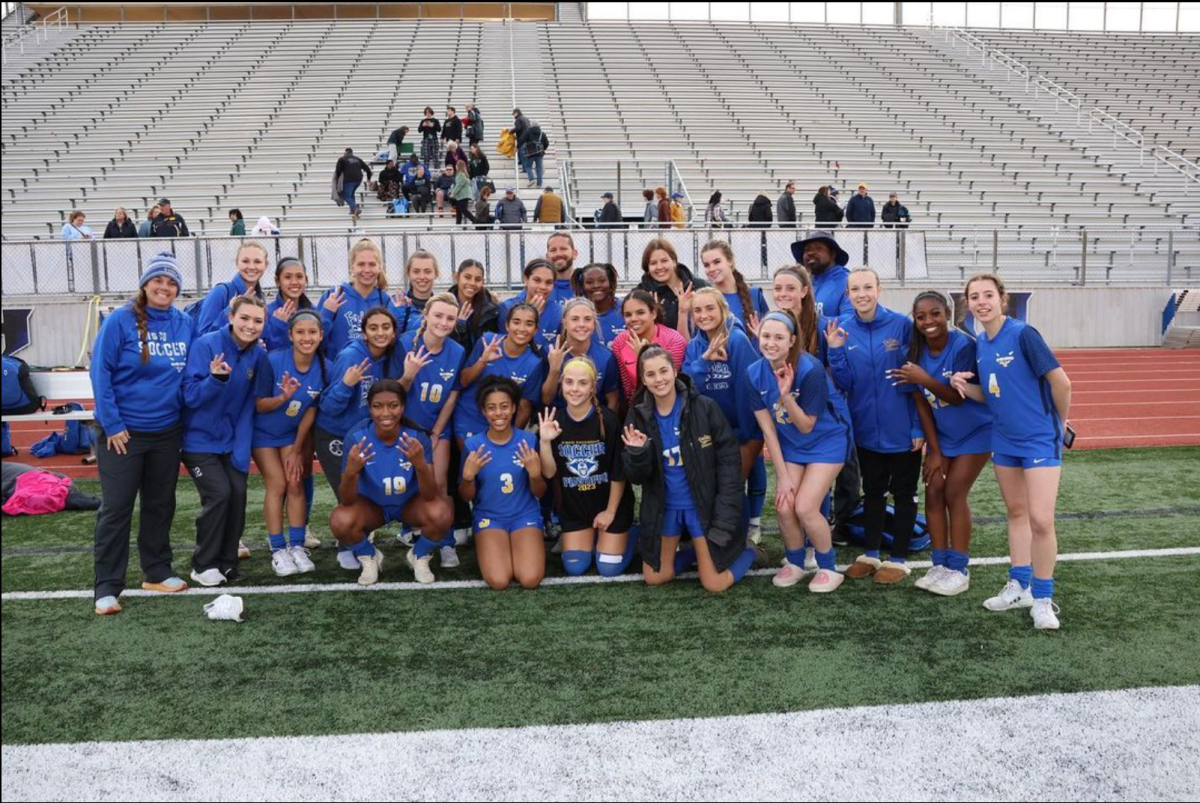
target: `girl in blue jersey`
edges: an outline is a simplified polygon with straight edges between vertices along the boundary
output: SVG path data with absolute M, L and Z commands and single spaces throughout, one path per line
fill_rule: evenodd
M 598 331 L 597 336 L 605 347 L 611 350 L 615 340 L 626 328 L 620 300 L 616 298 L 618 279 L 615 267 L 608 263 L 593 263 L 586 266 L 575 276 L 574 283 L 576 294 L 591 300 L 596 310 Z
M 914 585 L 941 596 L 954 596 L 969 589 L 968 570 L 972 524 L 968 495 L 991 455 L 992 417 L 984 404 L 965 398 L 949 385 L 954 373 L 974 371 L 977 347 L 973 338 L 951 325 L 952 316 L 948 300 L 938 292 L 928 290 L 915 297 L 913 309 L 914 330 L 907 363 L 891 373 L 895 380 L 921 388 L 924 397 L 917 400 L 927 436 L 924 476 L 926 486 L 925 513 L 932 542 L 933 568 Z
M 763 358 L 751 365 L 747 373 L 754 394 L 751 403 L 777 472 L 776 505 L 788 561 L 772 581 L 778 587 L 791 587 L 804 578 L 804 543 L 806 535 L 816 551 L 817 571 L 809 585 L 810 592 L 823 593 L 835 591 L 845 578 L 836 571 L 832 534 L 821 505 L 852 448 L 847 409 L 820 362 L 801 347 L 799 322 L 790 313 L 770 312 L 760 323 L 759 342 Z
M 462 499 L 473 503 L 475 539 L 479 565 L 485 581 L 495 590 L 504 590 L 515 579 L 523 588 L 532 589 L 539 585 L 545 573 L 545 550 L 539 499 L 546 491 L 536 437 L 533 433 L 514 430 L 512 422 L 521 398 L 520 388 L 508 377 L 491 376 L 483 379 L 477 393 L 478 406 L 489 424 L 488 431 L 468 438 L 459 491 Z
M 235 256 L 236 274 L 231 280 L 214 286 L 204 298 L 198 314 L 195 333 L 197 337 L 225 328 L 230 323 L 230 303 L 238 296 L 248 294 L 265 301 L 260 281 L 267 269 L 268 259 L 267 251 L 261 244 L 254 242 L 245 242 L 238 249 Z
M 439 539 L 451 527 L 452 511 L 434 476 L 432 465 L 432 449 L 427 433 L 405 417 L 406 390 L 396 380 L 377 380 L 368 391 L 369 420 L 364 420 L 346 437 L 350 446 L 345 457 L 339 492 L 340 502 L 331 515 L 330 528 L 339 543 L 354 554 L 363 568 L 357 581 L 363 586 L 376 583 L 383 564 L 383 553 L 367 538 L 370 532 L 393 521 L 403 522 Z
M 272 567 L 278 577 L 310 572 L 315 568 L 304 545 L 308 519 L 308 502 L 303 481 L 290 482 L 284 468 L 294 452 L 311 468 L 313 455 L 304 442 L 296 444 L 296 436 L 306 412 L 314 406 L 327 383 L 326 368 L 321 350 L 323 340 L 319 313 L 309 309 L 294 313 L 289 328 L 291 347 L 269 352 L 267 369 L 260 372 L 256 378 L 256 411 L 251 453 L 264 479 L 264 516 L 272 558 Z M 285 495 L 289 527 L 285 538 L 283 526 Z
M 502 302 L 499 313 L 501 320 L 505 319 L 510 308 L 519 303 L 529 303 L 537 309 L 539 314 L 539 329 L 534 341 L 539 350 L 544 352 L 557 340 L 561 319 L 561 304 L 547 303 L 555 289 L 556 275 L 553 263 L 544 258 L 535 258 L 527 263 L 523 271 L 524 287 L 521 293 Z
M 867 549 L 844 574 L 856 580 L 874 575 L 875 584 L 891 585 L 901 582 L 912 573 L 906 563 L 917 512 L 917 486 L 920 475 L 924 433 L 916 408 L 916 390 L 893 379 L 890 372 L 904 364 L 911 338 L 913 324 L 907 317 L 879 305 L 880 287 L 877 274 L 867 267 L 850 272 L 847 289 L 857 314 L 839 326 L 837 317 L 831 320 L 826 329 L 829 362 L 836 385 L 847 395 L 862 478 Z M 886 518 L 886 497 L 890 491 L 894 501 L 892 557 L 886 562 L 880 561 L 882 537 Z
M 560 380 L 563 366 L 568 359 L 576 357 L 588 357 L 597 368 L 598 393 L 604 403 L 610 410 L 617 411 L 620 397 L 617 365 L 613 355 L 596 337 L 597 327 L 596 310 L 591 301 L 580 296 L 566 302 L 562 308 L 562 331 L 547 352 L 541 389 L 542 402 L 547 405 L 561 406 L 564 402 L 560 393 Z
M 168 593 L 187 590 L 187 584 L 174 573 L 169 535 L 174 516 L 182 434 L 180 387 L 194 328 L 194 319 L 172 306 L 183 284 L 177 260 L 171 253 L 158 253 L 147 262 L 136 297 L 107 316 L 94 343 L 90 372 L 94 398 L 97 442 L 106 444 L 96 452 L 103 500 L 94 527 L 94 611 L 104 616 L 122 611 L 118 598 L 125 588 L 134 502 L 141 496 L 141 509 L 137 547 L 144 578 L 143 589 Z
M 522 390 L 522 397 L 516 415 L 516 427 L 523 430 L 531 419 L 534 403 L 541 400 L 543 361 L 533 348 L 532 342 L 538 327 L 538 312 L 531 304 L 521 303 L 509 308 L 505 323 L 506 335 L 485 335 L 475 347 L 459 376 L 460 395 L 454 411 L 454 434 L 460 450 L 467 439 L 487 429 L 487 423 L 476 402 L 476 390 L 482 378 L 495 375 L 510 377 Z
M 263 339 L 268 352 L 293 346 L 289 332 L 292 317 L 297 311 L 314 308 L 306 293 L 308 283 L 305 267 L 301 261 L 294 257 L 283 257 L 277 264 L 275 272 L 275 281 L 278 291 L 276 297 L 267 305 L 267 321 Z
M 548 408 L 539 416 L 540 454 L 543 476 L 553 484 L 553 501 L 562 529 L 562 557 L 564 568 L 569 575 L 582 575 L 594 560 L 601 576 L 621 575 L 632 560 L 637 543 L 629 535 L 634 513 L 633 491 L 624 480 L 620 421 L 611 410 L 600 405 L 596 392 L 598 377 L 594 364 L 587 357 L 573 357 L 563 367 L 561 385 L 565 405 L 556 409 Z
M 389 296 L 382 252 L 372 240 L 364 238 L 355 243 L 348 253 L 350 280 L 325 292 L 320 298 L 317 305 L 322 317 L 322 327 L 326 337 L 325 352 L 330 359 L 336 358 L 350 342 L 363 340 L 362 324 L 365 313 L 373 308 L 380 307 L 390 311 L 395 319 L 397 312 L 393 299 Z
M 204 586 L 214 586 L 238 579 L 239 542 L 244 532 L 247 478 L 250 465 L 255 381 L 259 373 L 270 370 L 267 354 L 259 341 L 265 324 L 265 304 L 258 298 L 243 295 L 233 299 L 229 326 L 198 338 L 190 349 L 182 383 L 184 406 L 182 460 L 195 481 L 203 507 L 197 519 L 197 548 L 193 557 L 192 579 Z
M 967 281 L 965 294 L 970 312 L 984 328 L 976 344 L 976 370 L 954 374 L 952 385 L 965 397 L 986 403 L 993 417 L 992 449 L 996 475 L 1007 510 L 1011 565 L 1010 579 L 1000 594 L 985 601 L 985 608 L 995 611 L 1029 607 L 1036 629 L 1059 629 L 1053 595 L 1057 546 L 1054 519 L 1061 467 L 1064 432 L 1071 399 L 1071 382 L 1037 330 L 1004 314 L 1007 298 L 1002 281 L 994 275 L 980 274 Z M 968 381 L 977 375 L 980 385 Z

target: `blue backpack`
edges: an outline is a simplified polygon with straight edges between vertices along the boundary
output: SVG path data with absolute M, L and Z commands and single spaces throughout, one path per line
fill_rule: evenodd
M 925 516 L 918 512 L 909 548 L 914 552 L 928 549 L 931 543 Z M 866 534 L 863 524 L 864 509 L 861 505 L 847 521 L 847 532 L 856 543 L 865 544 Z M 894 509 L 892 505 L 887 505 L 886 510 L 886 515 L 882 540 L 884 547 L 890 549 L 893 543 Z
M 409 212 L 409 201 L 405 198 L 401 197 L 394 200 L 392 204 L 392 213 L 398 215 L 407 215 Z
M 59 454 L 77 454 L 90 453 L 95 442 L 91 427 L 84 421 L 67 421 L 63 433 L 53 433 L 34 444 L 30 449 L 31 453 L 40 458 L 44 458 Z M 84 411 L 83 406 L 75 401 L 58 407 L 55 411 Z
M 28 364 L 18 357 L 5 355 L 2 359 L 2 389 L 0 389 L 0 407 L 4 414 L 20 415 L 35 412 L 44 407 L 45 399 L 37 394 L 31 379 Z

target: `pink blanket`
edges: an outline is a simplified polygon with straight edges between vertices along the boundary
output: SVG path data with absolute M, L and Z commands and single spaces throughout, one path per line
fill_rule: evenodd
M 31 471 L 17 477 L 13 494 L 1 509 L 7 515 L 35 515 L 58 512 L 64 509 L 71 486 L 71 479 L 43 471 Z

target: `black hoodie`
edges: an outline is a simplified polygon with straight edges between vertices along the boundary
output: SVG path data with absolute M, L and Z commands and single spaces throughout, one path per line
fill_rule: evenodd
M 773 219 L 772 203 L 767 196 L 760 194 L 756 198 L 751 205 L 749 212 L 750 227 L 755 228 L 765 228 L 769 227 Z

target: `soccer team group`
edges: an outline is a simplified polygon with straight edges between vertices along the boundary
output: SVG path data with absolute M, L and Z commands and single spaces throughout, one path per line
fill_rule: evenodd
M 185 311 L 174 306 L 184 284 L 174 256 L 160 253 L 144 264 L 139 293 L 103 321 L 92 356 L 103 504 L 95 524 L 95 610 L 100 615 L 121 612 L 134 507 L 140 495 L 138 551 L 146 589 L 170 593 L 188 588 L 173 570 L 170 537 L 181 458 L 201 497 L 191 581 L 207 587 L 239 580 L 251 459 L 265 480 L 264 516 L 273 569 L 280 577 L 310 572 L 314 456 L 338 501 L 328 519 L 341 565 L 366 586 L 378 582 L 385 557 L 372 533 L 390 522 L 401 522 L 407 562 L 419 583 L 433 583 L 432 558 L 451 568 L 472 536 L 482 576 L 491 588 L 537 587 L 545 575 L 547 521 L 561 526 L 561 561 L 567 574 L 623 574 L 637 555 L 647 583 L 657 585 L 695 567 L 706 591 L 724 592 L 761 559 L 761 516 L 767 488 L 764 449 L 776 471 L 774 500 L 787 560 L 772 581 L 783 589 L 807 579 L 809 592 L 832 593 L 848 578 L 888 585 L 904 582 L 922 475 L 934 566 L 915 585 L 951 597 L 969 588 L 970 488 L 991 459 L 1006 506 L 1012 567 L 1003 590 L 983 603 L 988 610 L 1030 609 L 1034 628 L 1058 629 L 1053 577 L 1057 553 L 1054 520 L 1071 388 L 1067 376 L 1036 329 L 1005 315 L 1005 286 L 995 275 L 976 275 L 965 284 L 966 304 L 983 331 L 976 340 L 954 326 L 949 301 L 937 291 L 921 292 L 908 315 L 880 305 L 880 278 L 869 268 L 848 270 L 846 254 L 829 232 L 813 232 L 792 246 L 797 263 L 774 271 L 772 311 L 762 290 L 746 285 L 728 243 L 714 239 L 701 250 L 704 280 L 681 264 L 669 240 L 653 239 L 644 250 L 642 285 L 619 300 L 614 267 L 598 263 L 578 268 L 571 234 L 559 231 L 548 239 L 547 254 L 524 265 L 524 291 L 501 304 L 485 285 L 485 266 L 471 259 L 456 267 L 450 292 L 434 292 L 442 270 L 433 254 L 417 250 L 405 263 L 406 288 L 389 295 L 382 252 L 367 238 L 348 251 L 348 280 L 311 302 L 303 262 L 285 257 L 274 266 L 276 296 L 268 300 L 259 282 L 270 266 L 264 247 L 248 241 L 238 249 L 234 276 Z M 843 572 L 837 572 L 829 506 L 860 499 L 867 550 Z M 888 493 L 894 499 L 889 548 L 883 551 Z M 633 484 L 643 489 L 636 512 Z

